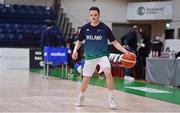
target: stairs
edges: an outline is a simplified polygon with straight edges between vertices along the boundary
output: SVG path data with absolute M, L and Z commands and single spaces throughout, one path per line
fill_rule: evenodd
M 72 23 L 70 23 L 70 19 L 68 18 L 66 13 L 65 13 L 63 8 L 61 8 L 61 0 L 54 0 L 53 3 L 53 10 L 56 17 L 56 23 L 57 25 L 63 33 L 66 38 L 66 40 L 71 39 L 72 37 L 72 35 L 75 30 L 75 28 L 72 28 Z

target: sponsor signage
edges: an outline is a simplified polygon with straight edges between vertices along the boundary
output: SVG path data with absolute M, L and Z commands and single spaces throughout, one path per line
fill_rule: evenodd
M 173 17 L 173 2 L 171 1 L 167 1 L 169 2 L 140 2 L 132 3 L 128 3 L 127 12 L 127 20 L 171 20 Z
M 43 64 L 42 51 L 39 49 L 37 49 L 33 48 L 35 49 L 30 49 L 30 68 L 44 67 L 43 66 L 45 65 Z
M 68 56 L 67 57 L 68 53 L 68 48 L 60 47 L 62 48 L 48 47 L 44 47 L 44 60 L 47 64 L 47 62 L 52 62 L 54 66 L 55 65 L 67 64 L 67 60 Z

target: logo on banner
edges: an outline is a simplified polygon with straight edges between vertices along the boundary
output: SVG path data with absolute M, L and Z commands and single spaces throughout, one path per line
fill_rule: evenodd
M 141 8 L 140 6 L 137 10 L 138 15 L 142 16 L 142 14 L 143 16 L 145 12 L 145 8 L 141 6 Z
M 66 56 L 66 54 L 65 53 L 57 52 L 54 52 L 50 53 L 50 56 L 59 57 Z M 47 56 L 47 52 L 46 53 L 45 51 L 44 56 Z
M 67 55 L 68 49 L 66 48 L 58 48 L 48 47 L 44 47 L 44 61 L 47 62 L 52 62 L 54 66 L 55 65 L 59 65 L 65 63 L 63 64 L 67 63 Z
M 58 56 L 56 57 L 61 56 L 65 56 L 67 54 L 63 53 L 57 52 L 55 53 L 51 53 L 51 56 Z

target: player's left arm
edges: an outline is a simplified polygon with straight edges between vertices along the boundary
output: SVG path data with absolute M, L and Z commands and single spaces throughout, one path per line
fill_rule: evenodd
M 115 40 L 111 42 L 114 47 L 118 50 L 124 53 L 127 53 L 128 52 L 120 43 Z

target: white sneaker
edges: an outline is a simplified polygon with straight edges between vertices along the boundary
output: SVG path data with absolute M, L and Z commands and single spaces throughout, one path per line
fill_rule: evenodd
M 108 99 L 109 104 L 111 109 L 116 109 L 116 102 L 115 101 L 112 97 Z
M 82 106 L 83 103 L 85 99 L 85 96 L 81 96 L 79 95 L 76 102 L 75 103 L 76 106 Z
M 129 76 L 124 76 L 125 81 L 126 80 L 133 81 L 135 80 L 133 77 Z

